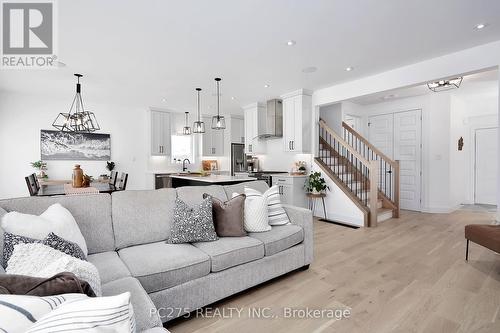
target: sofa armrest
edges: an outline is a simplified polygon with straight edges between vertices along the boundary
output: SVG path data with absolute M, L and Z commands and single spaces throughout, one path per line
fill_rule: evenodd
M 313 260 L 313 218 L 312 211 L 304 208 L 288 205 L 283 204 L 283 206 L 292 224 L 294 224 L 302 227 L 304 231 L 305 258 L 304 265 L 309 265 Z

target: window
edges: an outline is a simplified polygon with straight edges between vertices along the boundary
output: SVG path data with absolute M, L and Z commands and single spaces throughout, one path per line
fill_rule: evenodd
M 171 159 L 172 163 L 177 162 L 174 160 L 184 160 L 185 158 L 189 159 L 191 163 L 194 163 L 193 144 L 192 135 L 172 135 L 171 146 Z

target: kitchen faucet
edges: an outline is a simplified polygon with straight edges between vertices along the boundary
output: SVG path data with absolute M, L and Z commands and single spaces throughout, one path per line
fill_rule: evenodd
M 182 163 L 182 170 L 184 173 L 187 169 L 186 162 L 186 160 L 189 165 L 190 163 L 189 159 L 185 158 Z

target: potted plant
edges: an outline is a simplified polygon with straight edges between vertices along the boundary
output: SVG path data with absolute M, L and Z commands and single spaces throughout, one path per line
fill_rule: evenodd
M 106 163 L 106 167 L 110 172 L 110 173 L 114 170 L 115 166 L 115 163 L 112 161 L 107 161 Z
M 326 183 L 325 179 L 322 177 L 320 172 L 311 172 L 311 173 L 307 179 L 305 185 L 306 191 L 312 193 L 318 194 L 319 193 L 323 193 L 327 190 L 330 190 L 329 186 Z
M 45 170 L 47 170 L 47 164 L 41 160 L 33 162 L 30 163 L 32 167 L 38 170 L 37 178 L 42 179 L 47 179 L 48 177 L 46 173 L 45 174 Z

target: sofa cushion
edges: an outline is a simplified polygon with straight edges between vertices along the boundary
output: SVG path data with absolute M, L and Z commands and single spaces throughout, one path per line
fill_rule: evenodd
M 266 191 L 269 187 L 267 183 L 266 182 L 261 180 L 256 180 L 258 181 L 253 181 L 240 183 L 232 185 L 228 185 L 224 186 L 224 190 L 228 198 L 232 198 L 234 192 L 235 193 L 241 194 L 245 193 L 244 190 L 245 187 L 253 189 L 258 191 L 262 193 Z
M 164 242 L 158 242 L 147 244 L 139 245 L 119 250 L 119 255 L 133 276 L 138 278 L 145 290 L 149 293 L 165 289 L 206 275 L 210 273 L 210 257 L 202 251 L 190 244 L 168 244 Z
M 228 198 L 222 186 L 218 185 L 211 185 L 209 186 L 190 186 L 180 187 L 176 189 L 178 198 L 185 202 L 187 205 L 192 206 L 200 204 L 203 200 L 204 192 L 222 201 L 227 201 Z
M 131 276 L 131 273 L 115 251 L 109 251 L 96 254 L 89 255 L 87 259 L 91 263 L 96 266 L 99 272 L 102 284 L 125 277 Z
M 91 195 L 71 196 L 41 197 L 30 197 L 4 200 L 0 200 L 0 207 L 8 211 L 16 211 L 22 213 L 39 215 L 54 203 L 59 203 L 71 213 L 76 221 L 85 240 L 89 254 L 115 250 L 115 245 L 111 215 L 111 196 L 108 194 L 95 194 Z
M 265 253 L 266 256 L 270 256 L 287 249 L 293 246 L 302 242 L 304 238 L 304 234 L 303 230 L 300 226 L 294 225 L 288 224 L 290 225 L 278 226 L 273 226 L 271 230 L 272 231 L 255 233 L 250 233 L 249 236 L 257 239 L 264 243 Z
M 130 299 L 132 304 L 135 316 L 137 332 L 139 332 L 156 327 L 161 327 L 162 324 L 155 306 L 146 292 L 137 279 L 130 277 L 125 277 L 102 285 L 103 296 L 111 296 L 120 294 L 128 291 L 132 294 Z
M 117 249 L 125 248 L 129 246 L 155 242 L 167 239 L 170 234 L 176 195 L 175 189 L 162 189 L 158 190 L 126 191 L 113 192 L 112 196 L 112 202 L 113 224 Z
M 205 253 L 210 256 L 211 262 L 211 271 L 216 272 L 264 257 L 264 246 L 262 242 L 254 238 L 248 237 L 223 237 L 218 240 L 213 242 L 200 242 L 192 244 Z

